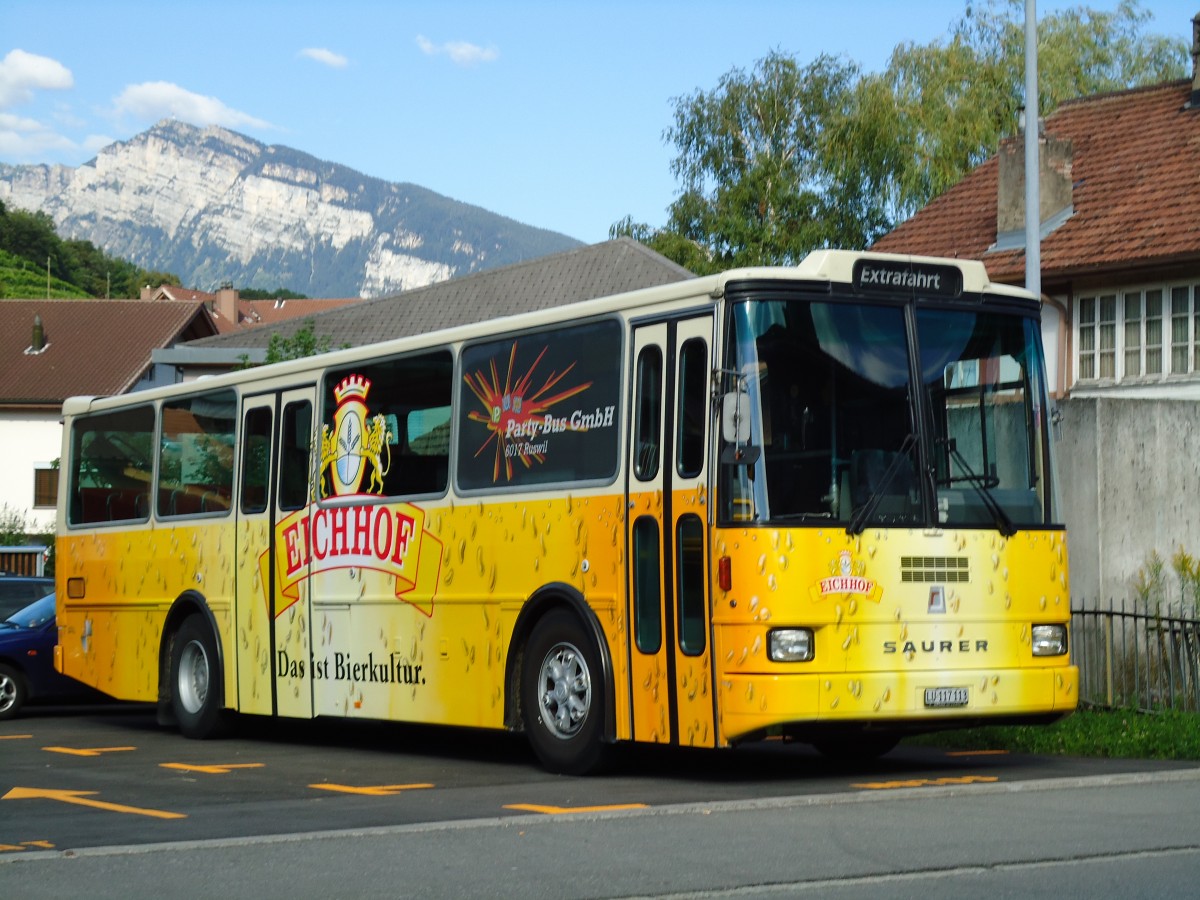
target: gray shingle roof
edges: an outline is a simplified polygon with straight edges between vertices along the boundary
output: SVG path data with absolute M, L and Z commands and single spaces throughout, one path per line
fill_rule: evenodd
M 312 316 L 318 338 L 330 337 L 333 347 L 354 346 L 578 302 L 584 300 L 685 280 L 693 274 L 630 238 L 621 238 L 466 276 L 395 295 L 361 302 Z M 189 342 L 188 348 L 266 348 L 273 332 L 287 336 L 304 327 L 304 318 Z

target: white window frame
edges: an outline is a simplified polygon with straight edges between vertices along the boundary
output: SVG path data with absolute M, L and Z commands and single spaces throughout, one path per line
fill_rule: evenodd
M 1200 279 L 1096 289 L 1077 293 L 1073 305 L 1073 384 L 1083 386 L 1098 386 L 1122 384 L 1155 384 L 1197 379 L 1200 375 Z

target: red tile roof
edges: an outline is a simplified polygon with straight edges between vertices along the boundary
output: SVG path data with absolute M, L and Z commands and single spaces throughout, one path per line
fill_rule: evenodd
M 1042 282 L 1092 273 L 1200 261 L 1200 219 L 1195 206 L 1200 193 L 1200 109 L 1185 108 L 1193 85 L 1190 80 L 1084 98 L 1066 103 L 1045 120 L 1045 134 L 1072 141 L 1073 216 L 1041 241 Z M 872 250 L 982 259 L 993 281 L 1021 284 L 1024 280 L 1025 249 L 987 252 L 996 241 L 998 159 L 994 156 L 875 244 Z
M 225 334 L 256 326 L 309 316 L 348 305 L 362 302 L 362 298 L 267 300 L 253 300 L 241 298 L 235 291 L 232 296 L 236 307 L 236 323 L 222 312 L 221 294 L 165 284 L 152 290 L 143 292 L 142 299 L 159 301 L 163 300 L 201 302 L 207 305 L 219 333 Z
M 59 405 L 67 396 L 118 394 L 128 390 L 144 375 L 150 364 L 152 350 L 217 333 L 203 303 L 112 300 L 0 300 L 0 405 Z M 41 353 L 30 353 L 35 316 L 41 316 L 45 347 Z

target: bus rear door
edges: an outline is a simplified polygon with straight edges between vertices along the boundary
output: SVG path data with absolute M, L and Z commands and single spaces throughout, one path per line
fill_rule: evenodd
M 238 567 L 235 654 L 237 658 L 238 708 L 245 712 L 302 717 L 314 715 L 311 664 L 312 618 L 308 573 L 311 558 L 307 520 L 313 500 L 314 388 L 300 388 L 243 400 L 242 483 L 238 517 L 236 557 Z

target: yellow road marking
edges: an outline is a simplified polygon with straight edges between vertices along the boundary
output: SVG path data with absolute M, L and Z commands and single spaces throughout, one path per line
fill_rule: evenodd
M 235 769 L 257 768 L 266 766 L 260 763 L 226 764 L 198 765 L 179 763 L 161 763 L 160 767 L 189 772 L 197 772 L 211 774 L 227 774 Z
M 11 735 L 0 735 L 0 740 L 32 739 L 33 735 L 31 734 L 15 734 Z
M 434 788 L 434 784 L 426 783 L 368 786 L 352 786 L 328 783 L 309 784 L 310 788 L 346 793 L 373 796 L 390 796 L 406 790 Z
M 564 814 L 627 810 L 648 808 L 648 804 L 633 803 L 629 804 L 623 804 L 577 807 L 564 807 L 530 804 L 507 804 L 503 808 L 508 809 L 542 813 L 550 815 L 560 815 Z
M 184 814 L 158 810 L 147 809 L 115 804 L 87 798 L 99 792 L 93 791 L 77 791 L 42 789 L 35 789 L 15 787 L 0 799 L 6 800 L 29 799 L 47 799 L 128 814 L 134 814 L 166 819 L 187 818 Z
M 40 841 L 25 841 L 18 844 L 0 844 L 0 852 L 24 851 L 30 848 L 49 849 L 53 849 L 55 845 L 52 842 L 39 840 Z
M 52 746 L 41 748 L 46 751 L 66 754 L 87 757 L 93 757 L 98 756 L 104 753 L 131 751 L 138 749 L 132 746 L 97 748 L 70 748 L 64 747 Z
M 975 750 L 953 751 L 948 751 L 945 755 L 953 757 L 970 756 L 981 756 L 1004 755 L 1008 755 L 1010 751 L 1002 750 Z
M 852 787 L 876 790 L 915 787 L 957 785 L 998 782 L 999 778 L 992 776 L 963 776 L 959 777 L 945 777 L 934 779 L 917 779 L 882 782 L 851 783 Z

